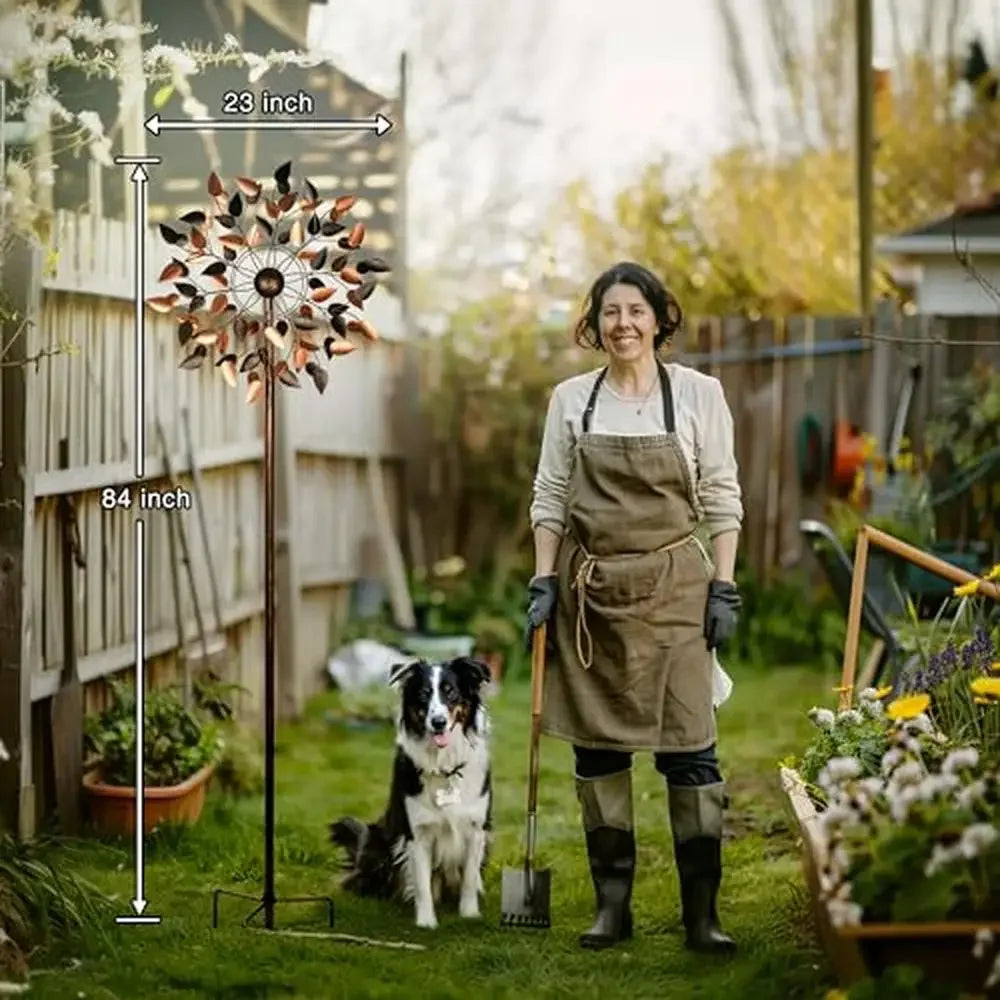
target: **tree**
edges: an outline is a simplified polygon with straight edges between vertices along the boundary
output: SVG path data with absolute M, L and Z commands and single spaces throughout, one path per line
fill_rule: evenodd
M 713 159 L 697 183 L 680 186 L 670 177 L 669 161 L 652 164 L 618 194 L 611 212 L 600 211 L 584 184 L 569 187 L 562 221 L 579 227 L 592 264 L 624 256 L 643 260 L 669 282 L 690 313 L 726 314 L 850 313 L 856 308 L 857 260 L 853 101 L 844 99 L 854 88 L 853 2 L 822 0 L 813 6 L 788 0 L 759 0 L 771 45 L 769 68 L 777 94 L 764 91 L 735 3 L 716 0 L 727 43 L 737 119 L 734 146 Z M 1000 110 L 995 102 L 978 103 L 969 115 L 955 112 L 955 92 L 964 87 L 954 57 L 963 4 L 922 1 L 916 52 L 905 35 L 895 34 L 896 62 L 891 78 L 879 73 L 875 207 L 877 233 L 890 234 L 949 213 L 957 202 L 1000 183 L 1000 164 L 993 155 L 1000 138 Z M 893 291 L 888 270 L 877 273 L 876 291 Z

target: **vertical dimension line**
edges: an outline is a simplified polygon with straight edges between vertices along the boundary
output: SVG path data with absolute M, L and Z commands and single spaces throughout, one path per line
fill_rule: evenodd
M 145 444 L 144 440 L 145 408 L 145 288 L 146 248 L 145 244 L 146 226 L 145 220 L 146 208 L 146 173 L 140 164 L 133 174 L 135 197 L 135 337 L 135 434 L 135 473 L 137 480 L 144 477 Z
M 144 901 L 144 770 L 145 634 L 145 576 L 144 521 L 137 517 L 135 524 L 135 673 L 136 774 L 135 835 L 136 900 Z

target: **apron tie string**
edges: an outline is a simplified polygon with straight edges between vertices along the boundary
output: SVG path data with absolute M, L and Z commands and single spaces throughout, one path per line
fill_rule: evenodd
M 586 596 L 586 587 L 590 580 L 597 561 L 595 557 L 584 549 L 584 557 L 574 579 L 573 587 L 576 592 L 577 609 L 575 634 L 576 650 L 577 656 L 585 670 L 591 668 L 593 656 L 593 641 L 586 622 L 585 606 Z M 587 655 L 583 654 L 581 640 L 584 636 L 586 638 L 588 649 Z
M 580 545 L 583 558 L 574 578 L 572 586 L 576 594 L 576 602 L 577 606 L 575 628 L 575 641 L 577 657 L 585 670 L 590 669 L 593 661 L 593 640 L 586 622 L 586 590 L 598 561 L 598 557 L 592 554 Z M 693 539 L 698 542 L 697 536 L 691 533 L 651 551 L 656 554 L 666 553 L 687 543 Z M 618 561 L 634 557 L 630 554 L 604 557 L 608 561 Z M 582 639 L 586 639 L 587 653 L 583 651 Z M 699 541 L 699 547 L 704 551 Z

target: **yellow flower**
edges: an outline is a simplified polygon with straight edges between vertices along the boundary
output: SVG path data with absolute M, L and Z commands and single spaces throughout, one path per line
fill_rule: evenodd
M 1000 671 L 1000 661 L 995 661 L 991 664 L 990 669 L 991 671 L 996 672 Z
M 956 586 L 953 591 L 954 597 L 968 597 L 972 596 L 977 592 L 979 584 L 979 580 L 971 580 L 966 583 Z
M 985 574 L 984 579 L 987 581 L 991 581 L 1000 578 L 1000 563 L 997 563 Z
M 848 497 L 848 502 L 853 506 L 859 506 L 863 501 L 866 484 L 866 476 L 863 468 L 859 467 L 856 471 L 852 487 Z
M 885 686 L 876 689 L 875 695 L 878 700 L 881 700 L 888 696 L 892 691 L 892 686 Z
M 995 701 L 993 699 L 983 696 L 974 696 L 973 700 L 975 704 L 984 705 L 988 705 L 995 704 Z
M 1000 677 L 979 677 L 970 682 L 970 688 L 974 695 L 993 698 L 1000 698 Z
M 887 707 L 886 712 L 890 719 L 899 720 L 914 718 L 924 712 L 930 705 L 930 696 L 923 693 L 910 695 L 895 699 Z
M 894 464 L 897 471 L 904 472 L 911 472 L 914 467 L 914 458 L 913 454 L 908 452 L 899 454 L 896 459 Z

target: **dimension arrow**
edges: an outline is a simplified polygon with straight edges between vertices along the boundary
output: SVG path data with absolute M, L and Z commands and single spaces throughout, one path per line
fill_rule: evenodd
M 135 475 L 138 480 L 144 478 L 144 458 L 145 454 L 144 431 L 145 408 L 144 404 L 145 386 L 144 380 L 145 368 L 145 294 L 147 189 L 148 175 L 143 165 L 137 162 L 129 178 L 134 185 L 135 247 L 134 251 L 135 261 L 135 401 L 134 427 Z
M 163 131 L 196 131 L 200 132 L 253 130 L 284 131 L 300 130 L 309 131 L 341 131 L 360 130 L 373 131 L 380 137 L 393 127 L 393 123 L 381 113 L 370 119 L 341 120 L 321 119 L 281 120 L 238 119 L 162 120 L 158 114 L 154 114 L 144 122 L 144 128 L 156 137 Z
M 118 924 L 159 924 L 162 919 L 158 916 L 144 914 L 147 904 L 144 888 L 144 768 L 145 662 L 145 552 L 144 521 L 137 517 L 135 524 L 135 623 L 135 723 L 136 729 L 135 752 L 135 895 L 131 902 L 133 914 L 115 917 Z

